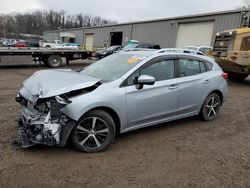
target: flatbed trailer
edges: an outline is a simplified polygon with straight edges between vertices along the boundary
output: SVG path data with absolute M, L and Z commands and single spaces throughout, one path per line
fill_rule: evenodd
M 41 48 L 0 48 L 0 58 L 3 56 L 31 56 L 33 60 L 33 61 L 41 63 L 42 62 L 51 68 L 60 67 L 62 63 L 62 58 L 66 58 L 66 63 L 69 64 L 69 61 L 80 59 L 87 59 L 92 57 L 92 53 L 93 52 L 80 49 L 61 49 Z

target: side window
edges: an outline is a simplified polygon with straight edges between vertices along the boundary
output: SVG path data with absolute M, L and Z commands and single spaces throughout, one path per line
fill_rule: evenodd
M 213 66 L 213 64 L 208 62 L 206 62 L 206 64 L 208 68 L 208 70 L 212 70 Z
M 250 49 L 250 36 L 246 37 L 244 37 L 242 41 L 240 50 L 243 51 L 249 51 Z
M 183 77 L 189 76 L 196 75 L 200 73 L 200 62 L 196 60 L 188 59 L 180 59 L 179 62 L 180 72 L 180 76 Z
M 201 73 L 208 71 L 207 70 L 205 65 L 204 62 L 200 62 L 200 69 Z
M 125 85 L 129 86 L 134 85 L 134 83 L 135 79 L 139 77 L 140 73 L 139 74 L 139 70 L 136 71 L 128 77 L 127 82 L 127 84 Z
M 166 80 L 173 78 L 174 78 L 174 72 L 175 74 L 174 67 L 175 61 L 173 60 L 162 60 L 150 65 L 147 67 L 141 70 L 141 75 L 149 75 L 155 77 L 156 82 L 157 81 Z
M 127 80 L 127 86 L 134 85 L 134 80 L 141 75 L 146 75 L 153 76 L 157 82 L 158 81 L 159 81 L 171 79 L 175 77 L 175 61 L 173 60 L 160 60 L 162 61 L 158 61 L 152 64 L 135 72 L 131 75 L 129 77 Z

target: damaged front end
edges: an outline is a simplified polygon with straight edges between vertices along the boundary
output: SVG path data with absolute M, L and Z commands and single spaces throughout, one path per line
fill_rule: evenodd
M 21 113 L 21 117 L 18 121 L 17 134 L 18 138 L 15 145 L 22 148 L 26 148 L 32 146 L 36 144 L 63 146 L 65 145 L 70 132 L 73 127 L 75 122 L 69 119 L 68 117 L 61 113 L 61 109 L 71 102 L 67 99 L 59 96 L 48 98 L 43 99 L 39 99 L 35 102 L 32 102 L 25 98 L 19 93 L 15 100 L 20 104 Z
M 94 78 L 69 70 L 46 70 L 42 71 L 38 71 L 26 80 L 24 81 L 23 86 L 20 90 L 15 100 L 20 104 L 21 116 L 18 122 L 18 138 L 15 145 L 20 147 L 25 148 L 38 144 L 62 146 L 65 145 L 69 135 L 76 122 L 62 113 L 62 109 L 67 108 L 67 105 L 70 104 L 73 97 L 90 92 L 97 88 L 101 84 L 100 79 Z

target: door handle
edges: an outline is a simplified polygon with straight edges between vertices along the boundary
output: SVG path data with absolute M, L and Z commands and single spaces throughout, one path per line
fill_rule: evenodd
M 210 84 L 212 82 L 210 80 L 206 80 L 202 83 L 206 84 Z
M 170 85 L 169 88 L 171 90 L 173 90 L 178 89 L 178 85 L 176 84 L 172 84 L 174 85 Z

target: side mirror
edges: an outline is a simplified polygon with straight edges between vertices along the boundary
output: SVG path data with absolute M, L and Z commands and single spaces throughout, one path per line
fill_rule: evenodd
M 142 89 L 144 85 L 154 85 L 155 81 L 155 78 L 151 76 L 147 75 L 142 75 L 138 77 L 136 81 L 136 88 L 138 89 Z

